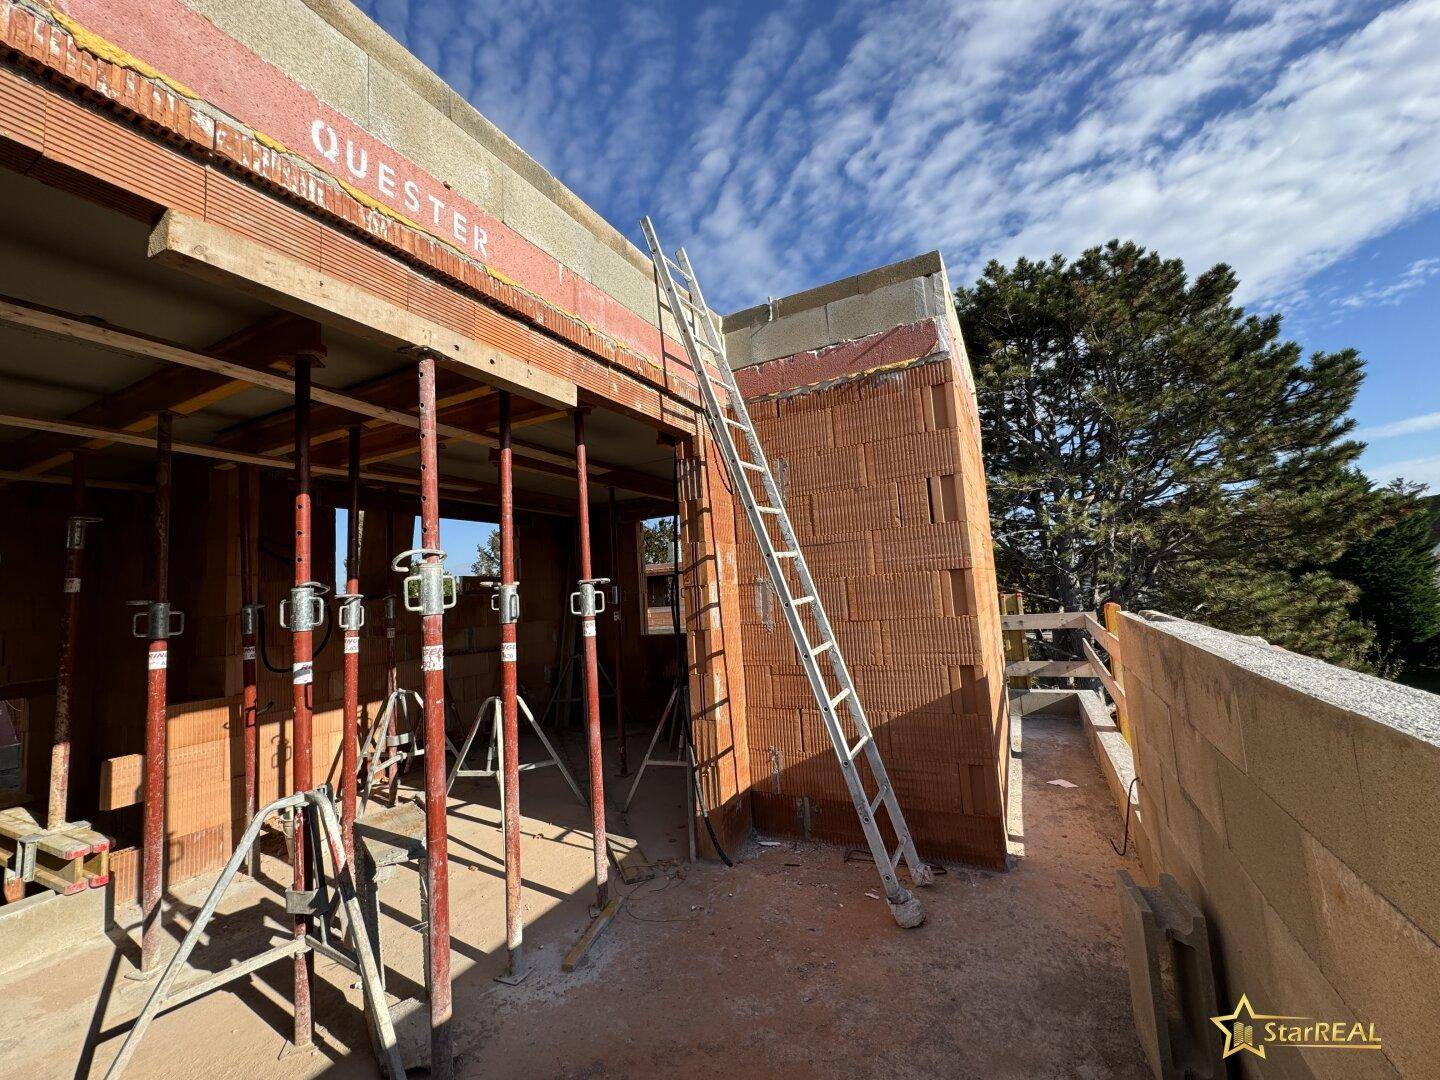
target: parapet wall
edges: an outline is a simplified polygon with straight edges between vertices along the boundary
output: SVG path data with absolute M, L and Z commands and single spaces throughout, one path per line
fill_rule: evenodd
M 1200 904 L 1210 922 L 1223 1013 L 1246 993 L 1255 1012 L 1374 1023 L 1384 1046 L 1381 1052 L 1272 1048 L 1266 1060 L 1240 1053 L 1246 1076 L 1435 1076 L 1440 1010 L 1440 741 L 1440 698 L 1192 623 L 1127 615 L 1121 628 L 1126 690 L 1138 761 L 1141 811 L 1155 851 L 1148 874 L 1172 873 Z

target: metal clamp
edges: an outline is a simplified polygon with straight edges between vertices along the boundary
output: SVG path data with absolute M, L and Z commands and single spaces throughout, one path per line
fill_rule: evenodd
M 185 626 L 184 612 L 172 611 L 169 603 L 143 600 L 127 601 L 127 606 L 145 609 L 132 614 L 132 635 L 137 638 L 156 640 L 166 640 L 183 634 Z
M 241 631 L 244 636 L 254 636 L 258 634 L 264 611 L 263 605 L 258 603 L 250 605 L 243 605 L 241 611 Z
M 499 613 L 500 624 L 509 624 L 518 622 L 519 608 L 518 582 L 505 583 L 495 580 L 485 580 L 480 583 L 495 590 L 490 599 L 491 609 Z
M 387 621 L 393 622 L 397 616 L 396 601 L 396 596 L 393 594 L 388 594 L 383 598 L 384 608 L 384 616 Z
M 6 869 L 5 876 L 7 880 L 29 883 L 34 881 L 36 866 L 36 855 L 39 843 L 45 836 L 45 832 L 35 832 L 17 838 L 15 867 Z
M 362 594 L 347 594 L 336 594 L 336 599 L 338 603 L 337 613 L 339 626 L 342 631 L 359 631 L 365 624 L 366 614 L 363 605 L 364 598 Z
M 325 605 L 323 597 L 330 592 L 330 587 L 318 581 L 308 581 L 291 588 L 289 598 L 281 601 L 279 612 L 279 620 L 282 627 L 293 632 L 311 631 L 323 625 L 325 620 Z
M 578 590 L 570 595 L 570 610 L 572 614 L 587 618 L 592 618 L 605 610 L 606 600 L 604 590 L 598 587 L 611 583 L 609 578 L 594 578 L 580 581 Z
M 85 535 L 87 526 L 100 523 L 103 519 L 97 516 L 83 515 L 76 515 L 67 519 L 67 548 L 71 550 L 83 550 L 85 545 Z
M 405 573 L 403 597 L 406 610 L 417 612 L 425 616 L 438 615 L 458 604 L 458 590 L 455 577 L 444 569 L 446 554 L 442 549 L 417 548 L 405 551 L 396 556 L 392 562 L 392 569 L 400 573 Z

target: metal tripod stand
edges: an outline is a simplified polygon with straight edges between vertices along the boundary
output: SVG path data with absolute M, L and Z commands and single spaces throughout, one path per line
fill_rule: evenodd
M 148 1028 L 160 1012 L 194 1000 L 279 960 L 309 951 L 318 952 L 360 976 L 370 1033 L 382 1069 L 393 1080 L 404 1080 L 405 1075 L 377 963 L 359 901 L 351 865 L 346 861 L 342 830 L 326 786 L 276 799 L 254 817 L 176 952 L 170 960 L 107 1073 L 108 1080 L 119 1080 Z M 328 939 L 328 911 L 316 911 L 315 932 L 287 940 L 222 971 L 175 990 L 175 982 L 227 890 L 256 841 L 266 818 L 277 812 L 322 836 L 330 853 L 339 903 L 344 908 L 353 957 Z M 316 868 L 318 888 L 312 893 L 287 892 L 287 908 L 327 901 L 318 844 Z
M 477 711 L 461 747 L 449 746 L 455 758 L 447 782 L 447 795 L 457 778 L 492 778 L 496 780 L 502 814 L 504 807 L 503 773 L 504 767 L 502 727 L 503 723 L 503 705 L 500 695 L 494 695 L 484 701 Z M 554 766 L 559 770 L 573 794 L 582 805 L 589 805 L 587 800 L 523 698 L 516 695 L 518 707 L 534 732 L 540 739 L 548 755 L 548 760 L 519 763 L 518 770 L 524 772 Z M 488 713 L 491 721 L 491 733 L 483 767 L 468 769 L 464 767 L 480 729 Z

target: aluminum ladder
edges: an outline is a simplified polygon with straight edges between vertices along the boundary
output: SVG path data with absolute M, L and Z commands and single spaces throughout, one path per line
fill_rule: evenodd
M 896 870 L 903 859 L 916 886 L 933 884 L 934 870 L 919 858 L 850 674 L 744 402 L 725 356 L 724 344 L 683 247 L 676 252 L 677 263 L 664 254 L 651 219 L 645 217 L 641 224 L 664 296 L 663 306 L 672 314 L 701 390 L 708 424 L 758 544 L 772 584 L 840 766 L 896 922 L 907 929 L 925 921 L 920 901 L 897 879 Z M 887 851 L 878 816 L 882 806 L 899 844 L 893 854 Z M 878 790 L 869 796 L 856 760 L 863 754 Z M 846 734 L 839 709 L 844 705 L 855 740 Z M 717 395 L 712 364 L 727 397 L 724 405 Z M 808 630 L 800 609 L 809 607 L 814 628 Z M 682 296 L 674 278 L 682 277 L 690 297 Z M 760 480 L 761 500 L 749 481 Z M 734 437 L 742 434 L 744 457 Z

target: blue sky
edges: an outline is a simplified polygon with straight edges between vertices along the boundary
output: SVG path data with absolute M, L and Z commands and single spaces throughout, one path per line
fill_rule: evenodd
M 1357 347 L 1370 374 L 1353 413 L 1369 446 L 1363 464 L 1377 480 L 1402 474 L 1440 489 L 1440 14 L 1440 0 L 1395 3 L 1319 0 L 1146 3 L 1112 0 L 879 0 L 582 4 L 545 0 L 501 7 L 462 0 L 360 0 L 360 5 L 546 167 L 634 240 L 642 213 L 655 215 L 668 242 L 686 244 L 715 307 L 732 309 L 939 247 L 956 283 L 972 281 L 987 260 L 1076 252 L 1119 235 L 1201 268 L 1223 260 L 1238 270 L 1244 305 L 1285 311 L 1287 332 L 1309 348 Z

